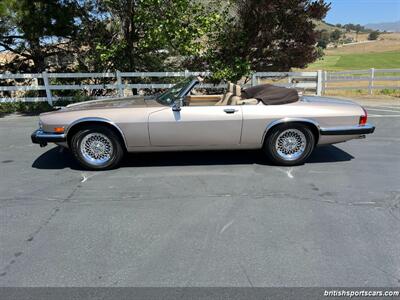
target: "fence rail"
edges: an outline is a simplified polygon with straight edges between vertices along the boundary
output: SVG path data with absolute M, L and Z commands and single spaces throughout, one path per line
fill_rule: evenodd
M 71 99 L 72 97 L 56 95 L 60 91 L 84 90 L 89 94 L 95 90 L 109 91 L 120 97 L 125 97 L 130 89 L 159 89 L 170 88 L 174 84 L 164 79 L 169 78 L 196 76 L 210 76 L 211 72 L 191 72 L 187 71 L 177 72 L 117 72 L 77 73 L 51 73 L 45 72 L 38 74 L 14 74 L 8 73 L 0 74 L 0 102 L 31 102 L 46 101 L 50 104 L 61 99 Z M 371 69 L 369 70 L 358 70 L 334 72 L 319 71 L 313 72 L 256 72 L 252 73 L 250 82 L 243 86 L 252 86 L 266 82 L 272 82 L 276 85 L 311 91 L 320 96 L 328 90 L 351 90 L 366 89 L 372 94 L 375 89 L 400 89 L 400 69 Z M 25 95 L 27 91 L 44 91 L 42 97 Z M 223 88 L 224 85 L 203 84 L 202 87 L 208 89 Z M 67 79 L 87 81 L 82 83 L 61 83 Z M 161 82 L 153 78 L 164 78 Z M 362 82 L 367 82 L 367 86 L 362 86 Z M 381 83 L 388 83 L 387 87 Z
M 120 97 L 124 97 L 129 89 L 163 89 L 172 87 L 174 83 L 147 83 L 154 78 L 170 78 L 196 76 L 210 76 L 211 72 L 191 72 L 187 71 L 179 72 L 118 72 L 90 73 L 52 73 L 44 72 L 40 74 L 0 74 L 0 93 L 4 93 L 0 98 L 0 102 L 13 102 L 17 101 L 26 102 L 31 102 L 46 101 L 50 104 L 60 99 L 67 99 L 72 97 L 61 97 L 52 92 L 61 91 L 81 90 L 89 92 L 95 90 L 109 90 L 115 93 Z M 317 94 L 321 94 L 321 72 L 256 72 L 252 74 L 250 83 L 242 84 L 246 86 L 256 85 L 266 79 L 278 81 L 289 77 L 288 83 L 276 82 L 277 85 L 286 86 L 306 90 L 314 90 Z M 59 82 L 66 79 L 97 80 L 107 80 L 112 82 L 107 83 L 89 82 L 76 84 L 76 82 L 68 84 L 62 84 Z M 26 97 L 22 94 L 29 91 L 46 91 L 46 97 Z M 225 88 L 225 85 L 202 84 L 200 87 L 207 89 Z M 129 83 L 134 78 L 136 82 L 143 78 L 143 82 Z M 58 81 L 58 84 L 53 84 L 54 81 Z
M 372 68 L 368 70 L 357 70 L 334 72 L 323 72 L 323 76 L 322 87 L 323 93 L 327 90 L 367 90 L 372 95 L 374 90 L 391 89 L 400 89 L 400 69 L 376 69 Z M 363 84 L 362 83 L 367 81 L 367 85 L 358 85 L 357 83 Z M 381 84 L 385 82 L 385 86 Z

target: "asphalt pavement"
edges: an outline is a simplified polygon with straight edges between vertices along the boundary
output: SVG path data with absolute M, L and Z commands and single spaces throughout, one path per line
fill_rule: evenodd
M 9 116 L 0 119 L 0 286 L 197 286 L 302 286 L 339 286 L 400 286 L 400 106 L 395 105 L 369 107 L 370 121 L 376 125 L 376 133 L 364 139 L 316 149 L 307 164 L 296 167 L 273 167 L 259 151 L 237 151 L 130 154 L 119 169 L 103 172 L 91 172 L 80 169 L 69 153 L 56 146 L 41 148 L 30 143 L 30 134 L 37 126 L 37 117 Z

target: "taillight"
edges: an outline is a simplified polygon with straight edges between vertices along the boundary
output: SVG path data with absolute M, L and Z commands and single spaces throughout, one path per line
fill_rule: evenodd
M 363 108 L 362 108 L 364 112 L 364 115 L 362 116 L 360 116 L 359 123 L 360 126 L 362 126 L 366 124 L 367 122 L 368 115 L 367 111 Z

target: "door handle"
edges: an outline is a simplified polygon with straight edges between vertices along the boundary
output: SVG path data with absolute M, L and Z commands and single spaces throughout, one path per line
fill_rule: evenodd
M 231 108 L 224 109 L 224 112 L 230 114 L 232 114 L 238 111 L 237 109 L 232 108 Z

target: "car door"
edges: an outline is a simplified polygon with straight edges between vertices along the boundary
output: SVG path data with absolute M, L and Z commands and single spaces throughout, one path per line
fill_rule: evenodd
M 149 130 L 150 142 L 152 146 L 199 146 L 236 145 L 240 143 L 242 123 L 243 119 L 242 114 L 242 108 L 239 106 L 183 106 L 180 111 L 174 111 L 169 107 L 159 111 L 149 114 Z

